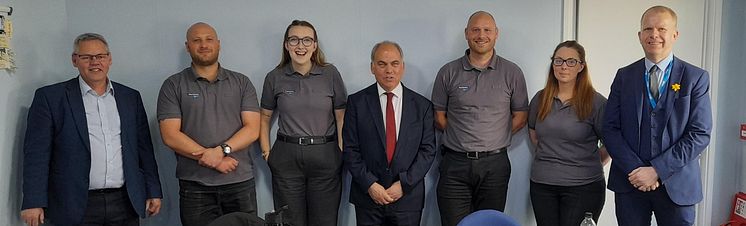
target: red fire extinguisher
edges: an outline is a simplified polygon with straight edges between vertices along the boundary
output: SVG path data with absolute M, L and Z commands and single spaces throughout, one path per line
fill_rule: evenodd
M 730 216 L 730 220 L 726 223 L 721 226 L 746 226 L 746 193 L 740 192 L 734 197 L 733 208 Z

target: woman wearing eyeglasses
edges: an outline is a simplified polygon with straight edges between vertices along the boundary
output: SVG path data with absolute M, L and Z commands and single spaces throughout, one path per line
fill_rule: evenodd
M 597 221 L 605 201 L 605 182 L 602 166 L 610 160 L 604 147 L 598 147 L 601 138 L 603 111 L 607 99 L 593 89 L 589 76 L 584 48 L 575 41 L 566 41 L 559 44 L 554 51 L 545 87 L 531 99 L 528 124 L 530 138 L 535 147 L 531 176 L 530 194 L 538 226 L 547 225 L 577 226 L 584 218 L 584 212 L 591 212 L 595 221 Z
M 265 79 L 261 101 L 261 122 L 260 139 L 262 154 L 269 166 L 272 173 L 273 194 L 275 210 L 287 205 L 288 209 L 284 214 L 285 220 L 295 226 L 316 225 L 325 226 L 336 225 L 341 192 L 341 133 L 347 94 L 340 74 L 334 66 L 326 62 L 323 53 L 319 47 L 318 36 L 313 25 L 306 21 L 294 20 L 285 30 L 281 61 L 277 67 L 268 73 Z M 279 127 L 274 145 L 270 148 L 270 130 L 272 116 L 277 115 Z

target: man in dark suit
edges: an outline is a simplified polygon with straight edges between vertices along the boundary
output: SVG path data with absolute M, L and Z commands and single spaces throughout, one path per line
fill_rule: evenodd
M 419 225 L 424 202 L 424 178 L 430 167 L 435 154 L 434 128 L 432 103 L 422 96 L 403 86 L 400 81 L 405 69 L 402 51 L 397 43 L 385 41 L 374 45 L 371 55 L 371 70 L 375 77 L 377 83 L 349 96 L 343 129 L 343 142 L 344 146 L 343 157 L 345 168 L 351 172 L 352 182 L 349 201 L 355 205 L 357 225 Z
M 641 30 L 637 33 L 646 57 L 619 70 L 611 87 L 604 120 L 604 142 L 613 160 L 609 180 L 608 188 L 615 192 L 616 212 L 619 225 L 650 225 L 651 213 L 655 213 L 659 225 L 693 225 L 695 217 L 695 204 L 702 200 L 699 157 L 709 143 L 712 124 L 709 91 L 709 74 L 704 70 L 673 56 L 672 48 L 679 35 L 676 24 L 677 18 L 674 11 L 664 6 L 653 6 L 644 13 L 641 20 Z
M 24 168 L 23 199 L 21 218 L 29 225 L 35 226 L 44 223 L 46 219 L 57 225 L 139 225 L 138 217 L 142 218 L 159 213 L 162 196 L 157 166 L 154 156 L 148 121 L 139 92 L 135 90 L 112 81 L 108 77 L 108 70 L 112 61 L 106 40 L 100 34 L 86 33 L 75 38 L 72 65 L 79 69 L 80 76 L 67 81 L 40 88 L 36 92 L 28 114 L 27 128 L 24 145 Z

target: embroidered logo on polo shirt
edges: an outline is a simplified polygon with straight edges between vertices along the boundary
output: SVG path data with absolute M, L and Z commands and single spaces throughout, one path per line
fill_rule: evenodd
M 468 86 L 459 86 L 458 89 L 462 90 L 460 91 L 465 91 L 469 90 L 470 87 Z
M 198 93 L 188 93 L 187 95 L 191 97 L 192 99 L 196 99 L 199 98 L 200 94 Z
M 295 91 L 296 90 L 288 90 L 284 91 L 286 93 L 284 94 L 290 95 L 294 95 Z

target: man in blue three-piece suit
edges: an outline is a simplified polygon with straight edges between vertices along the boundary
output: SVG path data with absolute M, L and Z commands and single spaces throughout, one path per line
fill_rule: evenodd
M 48 221 L 58 226 L 75 225 L 139 225 L 138 219 L 157 214 L 160 209 L 162 194 L 147 118 L 139 92 L 110 80 L 107 75 L 112 60 L 106 40 L 100 34 L 86 33 L 75 38 L 72 63 L 79 71 L 79 77 L 37 89 L 29 111 L 24 145 L 23 180 L 23 200 L 21 217 L 26 224 L 36 226 Z
M 400 81 L 405 69 L 402 50 L 397 43 L 385 41 L 374 45 L 371 55 L 371 71 L 375 75 L 376 83 L 352 95 L 348 99 L 343 128 L 343 139 L 344 149 L 343 153 L 344 167 L 352 174 L 352 184 L 350 190 L 350 200 L 355 206 L 357 225 L 404 225 L 419 226 L 424 202 L 424 178 L 430 167 L 435 155 L 434 124 L 432 103 L 424 97 L 403 86 Z
M 637 33 L 645 54 L 645 58 L 618 70 L 612 86 L 605 112 L 604 125 L 604 142 L 613 160 L 607 188 L 615 192 L 616 214 L 619 225 L 650 225 L 651 215 L 654 211 L 658 225 L 694 225 L 695 205 L 702 200 L 702 188 L 700 174 L 699 157 L 709 143 L 712 124 L 709 91 L 709 74 L 704 70 L 673 56 L 672 49 L 678 37 L 676 13 L 668 7 L 654 6 L 644 12 L 641 21 L 641 30 Z

